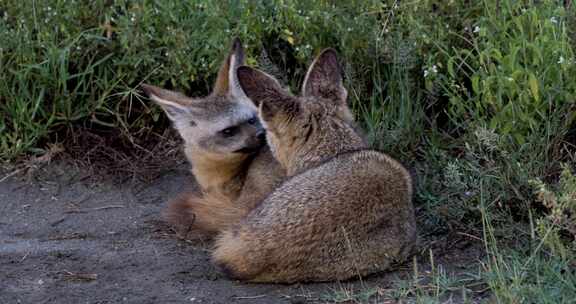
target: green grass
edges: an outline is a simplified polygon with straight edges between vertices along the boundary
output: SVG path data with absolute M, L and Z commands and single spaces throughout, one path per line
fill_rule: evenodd
M 143 81 L 197 95 L 207 94 L 232 36 L 239 36 L 246 44 L 249 63 L 280 77 L 296 91 L 312 58 L 324 47 L 336 47 L 343 60 L 350 103 L 373 145 L 393 155 L 414 169 L 417 179 L 417 202 L 423 246 L 420 260 L 432 269 L 429 273 L 417 271 L 390 290 L 337 291 L 325 297 L 328 302 L 370 302 L 378 298 L 420 303 L 443 302 L 453 299 L 471 302 L 478 296 L 477 286 L 485 286 L 489 301 L 504 303 L 559 303 L 574 300 L 575 231 L 576 187 L 572 173 L 575 169 L 576 107 L 576 5 L 564 6 L 563 1 L 495 0 L 345 1 L 215 1 L 201 0 L 179 1 L 125 0 L 88 2 L 69 0 L 20 1 L 8 0 L 0 2 L 0 160 L 11 161 L 46 152 L 51 142 L 68 142 L 68 134 L 80 127 L 97 132 L 117 132 L 125 143 L 146 141 L 150 134 L 170 127 L 162 112 L 148 102 L 137 89 Z M 460 273 L 434 263 L 435 251 L 428 245 L 458 232 L 478 238 L 486 257 L 480 261 L 470 261 L 472 268 Z

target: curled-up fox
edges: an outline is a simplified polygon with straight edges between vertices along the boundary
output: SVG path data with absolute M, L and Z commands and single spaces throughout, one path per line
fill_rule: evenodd
M 213 262 L 232 278 L 254 282 L 279 282 L 343 280 L 389 269 L 393 264 L 405 260 L 413 251 L 416 241 L 415 217 L 412 202 L 412 182 L 410 174 L 400 163 L 383 153 L 369 149 L 352 124 L 350 112 L 346 103 L 347 92 L 342 83 L 341 70 L 334 50 L 326 49 L 316 58 L 309 69 L 304 82 L 301 97 L 289 95 L 273 77 L 255 69 L 243 66 L 237 69 L 237 79 L 244 93 L 259 109 L 259 117 L 266 130 L 268 143 L 274 156 L 285 170 L 288 177 L 240 221 L 227 228 L 217 237 L 212 258 Z
M 212 236 L 237 221 L 246 214 L 285 177 L 284 171 L 275 160 L 266 145 L 264 130 L 257 116 L 257 109 L 240 88 L 235 72 L 237 67 L 244 64 L 244 52 L 240 39 L 234 39 L 231 50 L 220 69 L 212 93 L 204 98 L 191 98 L 179 93 L 144 84 L 142 88 L 151 99 L 161 106 L 184 141 L 184 149 L 186 156 L 192 167 L 192 172 L 200 187 L 200 193 L 186 192 L 173 199 L 164 213 L 166 218 L 179 230 L 195 232 L 203 236 L 207 235 Z

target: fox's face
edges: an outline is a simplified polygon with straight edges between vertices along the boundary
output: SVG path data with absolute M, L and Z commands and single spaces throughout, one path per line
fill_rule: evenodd
M 346 103 L 347 91 L 342 85 L 341 70 L 334 50 L 326 49 L 315 60 L 310 67 L 304 82 L 301 97 L 292 96 L 282 89 L 274 78 L 258 70 L 247 67 L 239 67 L 237 73 L 239 82 L 245 93 L 259 108 L 259 116 L 267 131 L 268 143 L 275 156 L 284 167 L 290 171 L 298 170 L 296 163 L 321 161 L 322 155 L 333 155 L 339 152 L 354 149 L 365 146 L 363 139 L 355 130 L 353 124 L 353 117 Z
M 187 149 L 191 149 L 197 152 L 209 153 L 212 157 L 223 158 L 233 155 L 255 152 L 265 144 L 265 135 L 264 130 L 257 116 L 257 109 L 249 100 L 238 84 L 235 71 L 237 67 L 244 63 L 244 56 L 242 47 L 239 40 L 235 40 L 231 52 L 221 68 L 212 94 L 204 98 L 191 98 L 179 93 L 162 89 L 151 85 L 142 85 L 143 90 L 149 95 L 151 99 L 161 106 L 185 142 Z

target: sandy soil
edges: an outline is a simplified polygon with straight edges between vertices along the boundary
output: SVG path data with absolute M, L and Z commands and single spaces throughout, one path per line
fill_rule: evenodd
M 410 277 L 409 265 L 402 271 L 376 275 L 361 281 L 338 283 L 281 285 L 247 284 L 230 280 L 222 276 L 209 262 L 209 245 L 181 240 L 161 221 L 160 214 L 167 199 L 186 187 L 190 187 L 192 179 L 186 167 L 176 168 L 147 184 L 132 181 L 120 183 L 94 178 L 95 174 L 68 164 L 59 163 L 47 166 L 31 175 L 10 177 L 0 182 L 0 303 L 320 303 L 336 300 L 335 293 L 369 290 L 377 286 L 379 290 L 389 290 L 396 279 Z M 375 294 L 369 302 L 380 303 L 393 303 Z M 10 173 L 0 171 L 0 179 Z

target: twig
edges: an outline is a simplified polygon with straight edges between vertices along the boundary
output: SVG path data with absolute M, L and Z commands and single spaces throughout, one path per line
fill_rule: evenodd
M 97 207 L 95 208 L 81 209 L 65 211 L 65 213 L 85 213 L 93 211 L 106 210 L 106 209 L 123 208 L 126 206 L 122 205 L 111 205 L 109 206 Z
M 67 216 L 64 216 L 59 219 L 49 224 L 53 227 L 61 223 L 65 220 L 66 220 Z
M 246 296 L 238 297 L 234 297 L 234 299 L 254 299 L 263 298 L 267 296 L 268 295 L 259 295 L 257 296 Z
M 29 251 L 27 252 L 26 253 L 21 259 L 20 262 L 21 263 L 30 255 L 30 251 Z
M 26 169 L 28 168 L 25 167 L 23 168 L 17 169 L 3 177 L 3 178 L 0 179 L 0 183 L 4 181 L 12 176 L 13 176 Z
M 64 273 L 64 278 L 65 280 L 78 281 L 92 281 L 97 279 L 98 275 L 99 274 L 91 273 L 75 273 L 68 271 L 63 271 Z
M 483 241 L 483 239 L 479 237 L 469 234 L 462 232 L 458 232 L 456 233 L 476 240 Z
M 50 237 L 46 239 L 40 239 L 39 241 L 43 242 L 48 241 L 58 241 L 62 240 L 79 239 L 85 239 L 89 236 L 87 234 L 79 233 L 73 233 L 71 234 L 63 235 Z

